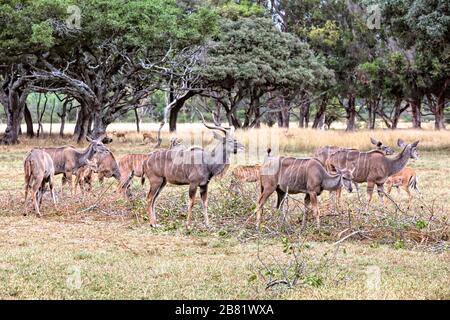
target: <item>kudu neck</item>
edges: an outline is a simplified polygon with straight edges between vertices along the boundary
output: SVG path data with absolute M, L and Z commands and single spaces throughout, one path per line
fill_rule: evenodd
M 80 153 L 80 157 L 79 158 L 81 163 L 86 164 L 87 162 L 87 160 L 91 160 L 95 153 L 94 149 L 92 144 L 90 144 L 85 150 Z
M 399 154 L 394 158 L 392 159 L 386 158 L 388 162 L 389 176 L 393 175 L 401 171 L 406 165 L 410 157 L 410 150 L 409 148 L 407 152 L 407 148 L 405 147 L 400 154 Z
M 334 175 L 331 175 L 325 172 L 325 175 L 322 184 L 323 189 L 325 190 L 332 191 L 336 190 L 341 187 L 342 184 L 341 179 L 342 181 L 342 176 L 338 174 Z
M 227 151 L 225 144 L 221 142 L 219 142 L 216 146 L 211 153 L 211 156 L 210 161 L 208 164 L 209 170 L 213 176 L 220 174 L 228 163 L 229 161 L 229 151 Z

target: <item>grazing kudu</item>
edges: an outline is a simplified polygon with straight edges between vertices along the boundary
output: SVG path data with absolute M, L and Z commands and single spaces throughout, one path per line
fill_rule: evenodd
M 320 213 L 317 196 L 321 194 L 323 190 L 333 191 L 344 186 L 350 192 L 352 192 L 352 171 L 347 169 L 337 171 L 336 175 L 328 173 L 320 161 L 314 158 L 274 157 L 270 157 L 265 161 L 260 170 L 260 194 L 255 211 L 257 228 L 259 228 L 261 217 L 261 210 L 268 198 L 273 192 L 277 191 L 277 209 L 279 209 L 286 194 L 291 194 L 306 193 L 305 198 L 305 204 L 307 207 L 312 204 L 314 213 L 316 218 L 317 228 L 320 229 Z M 306 222 L 306 214 L 303 221 Z
M 43 148 L 42 150 L 49 154 L 53 161 L 55 171 L 55 175 L 63 174 L 61 190 L 62 191 L 65 183 L 69 181 L 70 188 L 72 193 L 72 175 L 78 171 L 78 169 L 88 164 L 87 160 L 92 160 L 92 159 L 96 153 L 105 153 L 109 151 L 99 139 L 93 139 L 86 137 L 87 141 L 91 143 L 89 145 L 84 151 L 77 151 L 74 147 L 70 146 L 51 148 Z
M 45 186 L 48 182 L 52 196 L 55 208 L 56 208 L 56 200 L 53 188 L 54 176 L 54 171 L 55 173 L 53 162 L 49 154 L 39 149 L 32 149 L 26 156 L 24 160 L 25 186 L 25 214 L 26 212 L 26 205 L 28 193 L 28 190 L 31 189 L 32 201 L 37 215 L 41 217 L 40 208 L 43 194 L 45 191 Z
M 234 189 L 233 188 L 241 183 L 249 183 L 258 182 L 260 174 L 259 175 L 261 165 L 257 164 L 255 165 L 241 165 L 234 168 L 231 173 L 231 182 L 230 189 Z
M 409 198 L 408 203 L 408 210 L 410 207 L 413 196 L 410 189 L 413 189 L 420 193 L 418 186 L 418 178 L 415 170 L 410 167 L 405 167 L 399 172 L 389 177 L 386 181 L 387 193 L 390 194 L 392 189 L 392 187 L 396 187 L 399 193 L 401 186 L 407 193 Z
M 225 128 L 217 126 L 208 126 L 203 119 L 203 123 L 207 128 L 220 131 L 223 135 L 213 132 L 215 138 L 219 141 L 212 151 L 210 152 L 198 147 L 168 149 L 158 150 L 150 153 L 144 164 L 144 174 L 149 180 L 151 185 L 147 198 L 147 210 L 150 220 L 151 226 L 156 226 L 157 221 L 156 217 L 155 206 L 156 199 L 165 185 L 169 183 L 177 185 L 189 185 L 189 192 L 190 202 L 188 210 L 187 221 L 186 225 L 188 229 L 191 227 L 192 213 L 192 209 L 194 205 L 197 189 L 200 188 L 200 194 L 203 204 L 203 211 L 205 224 L 209 226 L 208 209 L 208 185 L 212 177 L 216 176 L 222 172 L 229 161 L 229 155 L 244 149 L 243 145 L 233 138 L 233 132 L 228 132 Z
M 122 132 L 113 131 L 112 134 L 113 135 L 119 140 L 120 139 L 122 139 L 122 141 L 126 141 L 126 133 Z
M 326 146 L 318 148 L 317 148 L 314 153 L 313 157 L 317 158 L 326 168 L 327 162 L 331 155 L 337 151 L 358 151 L 357 149 L 351 148 L 345 148 L 334 146 Z M 392 155 L 394 152 L 392 148 L 373 138 L 370 138 L 372 144 L 376 146 L 376 150 L 379 150 L 383 152 L 387 155 Z
M 257 182 L 259 179 L 259 172 L 261 165 L 257 164 L 255 165 L 241 165 L 234 168 L 231 173 L 232 178 L 238 181 L 243 182 Z
M 409 159 L 418 159 L 418 153 L 416 149 L 419 141 L 410 144 L 406 144 L 399 138 L 397 145 L 403 148 L 402 152 L 392 158 L 387 157 L 382 151 L 376 150 L 367 152 L 351 151 L 337 151 L 328 159 L 330 166 L 336 169 L 348 168 L 352 167 L 356 169 L 353 175 L 353 181 L 357 183 L 368 182 L 367 190 L 368 196 L 367 210 L 371 202 L 374 186 L 376 185 L 381 200 L 384 206 L 384 184 L 388 177 L 400 172 L 406 165 Z
M 157 141 L 156 140 L 150 132 L 146 132 L 142 134 L 143 138 L 143 142 L 147 141 L 147 140 L 153 143 Z
M 314 157 L 318 159 L 327 170 L 328 172 L 333 173 L 335 172 L 330 164 L 329 159 L 331 155 L 338 151 L 343 152 L 358 152 L 358 150 L 353 148 L 345 148 L 333 146 L 325 146 L 316 149 L 314 153 Z M 384 144 L 380 141 L 373 138 L 370 138 L 371 143 L 377 148 L 375 149 L 382 152 L 387 155 L 392 155 L 394 152 L 392 148 Z M 340 194 L 341 190 L 340 189 L 336 190 L 336 199 L 336 204 L 339 205 L 340 198 Z M 353 181 L 358 194 L 359 199 L 359 187 L 357 183 Z
M 77 192 L 77 188 L 79 185 L 82 192 L 87 191 L 91 191 L 92 189 L 93 172 L 97 172 L 98 168 L 97 161 L 94 157 L 93 161 L 87 160 L 88 164 L 87 165 L 82 167 L 76 172 L 75 189 L 75 195 Z
M 129 154 L 120 159 L 119 164 L 120 175 L 122 178 L 120 185 L 119 192 L 124 192 L 128 197 L 131 196 L 131 192 L 129 188 L 130 184 L 125 180 L 128 180 L 130 176 L 131 172 L 133 172 L 132 176 L 141 177 L 141 185 L 144 185 L 145 181 L 145 176 L 143 173 L 143 165 L 144 161 L 148 158 L 149 154 Z M 169 149 L 177 149 L 185 147 L 181 144 L 181 140 L 175 137 L 171 138 Z M 122 188 L 126 186 L 128 188 Z
M 142 186 L 145 182 L 145 178 L 143 168 L 144 161 L 148 158 L 149 154 L 129 154 L 122 157 L 119 161 L 119 165 L 120 175 L 121 179 L 119 192 L 126 192 L 126 196 L 131 196 L 129 188 L 124 189 L 122 186 L 127 186 L 131 185 L 125 181 L 133 171 L 133 176 L 140 177 Z
M 112 177 L 119 181 L 121 176 L 119 166 L 115 159 L 115 158 L 111 151 L 108 150 L 104 153 L 97 153 L 94 157 L 97 164 L 97 169 L 96 171 L 99 182 L 103 184 L 104 178 L 110 178 Z

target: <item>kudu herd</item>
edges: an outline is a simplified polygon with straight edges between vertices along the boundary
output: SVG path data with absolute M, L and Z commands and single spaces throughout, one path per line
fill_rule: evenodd
M 133 177 L 141 178 L 142 186 L 147 178 L 150 184 L 147 199 L 147 211 L 151 226 L 157 226 L 157 217 L 155 207 L 157 198 L 166 184 L 188 185 L 189 200 L 186 227 L 191 229 L 193 208 L 198 188 L 203 206 L 204 224 L 209 226 L 208 207 L 208 186 L 214 176 L 222 177 L 229 167 L 230 155 L 244 150 L 244 146 L 234 138 L 234 130 L 216 125 L 208 125 L 202 117 L 203 125 L 212 131 L 216 143 L 210 152 L 197 146 L 183 146 L 178 139 L 173 138 L 168 149 L 160 148 L 146 154 L 127 154 L 117 162 L 113 154 L 104 144 L 113 142 L 111 138 L 95 139 L 87 138 L 89 145 L 86 149 L 80 151 L 71 146 L 52 148 L 34 148 L 26 156 L 24 161 L 25 181 L 25 204 L 30 188 L 35 211 L 39 215 L 42 198 L 47 182 L 56 208 L 56 197 L 54 191 L 54 175 L 63 174 L 61 193 L 65 184 L 69 182 L 72 195 L 72 175 L 76 175 L 75 194 L 79 185 L 83 193 L 90 190 L 94 172 L 101 183 L 104 178 L 115 178 L 118 182 L 118 192 L 124 194 L 127 199 L 131 197 L 130 185 Z M 391 188 L 402 186 L 409 195 L 409 208 L 412 196 L 409 189 L 417 189 L 417 174 L 410 168 L 405 168 L 409 159 L 418 159 L 417 141 L 408 145 L 399 138 L 397 145 L 402 148 L 402 152 L 392 156 L 393 150 L 380 141 L 371 138 L 371 143 L 375 146 L 374 150 L 364 152 L 356 149 L 327 146 L 316 149 L 312 157 L 302 158 L 278 156 L 272 156 L 269 148 L 263 164 L 236 166 L 231 172 L 232 185 L 236 182 L 257 182 L 260 192 L 256 207 L 248 221 L 255 215 L 257 228 L 261 223 L 261 212 L 270 195 L 276 191 L 277 197 L 276 207 L 279 209 L 287 195 L 292 194 L 305 193 L 305 212 L 302 227 L 305 226 L 310 205 L 315 217 L 317 228 L 320 228 L 320 211 L 318 197 L 324 190 L 337 193 L 338 200 L 342 189 L 352 192 L 352 182 L 358 188 L 358 183 L 367 182 L 367 210 L 371 202 L 373 190 L 376 185 L 382 204 L 385 182 L 390 193 Z

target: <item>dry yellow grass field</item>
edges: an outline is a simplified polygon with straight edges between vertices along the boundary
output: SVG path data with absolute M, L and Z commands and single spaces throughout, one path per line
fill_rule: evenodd
M 53 208 L 48 193 L 44 197 L 42 208 L 43 217 L 23 216 L 23 156 L 33 146 L 74 144 L 70 139 L 49 138 L 29 140 L 23 137 L 19 146 L 0 146 L 0 299 L 50 298 L 151 299 L 267 299 L 450 299 L 450 257 L 448 241 L 448 221 L 450 210 L 450 185 L 448 160 L 450 155 L 450 133 L 446 131 L 381 130 L 356 132 L 303 130 L 295 129 L 265 129 L 235 132 L 238 139 L 248 146 L 257 139 L 278 143 L 279 153 L 300 156 L 311 155 L 316 146 L 336 145 L 367 150 L 371 148 L 368 137 L 372 136 L 394 147 L 398 137 L 408 142 L 419 140 L 420 160 L 409 163 L 418 173 L 422 197 L 415 197 L 411 210 L 405 211 L 407 195 L 394 192 L 392 196 L 405 212 L 399 212 L 391 202 L 383 212 L 375 195 L 374 208 L 366 215 L 360 213 L 356 194 L 344 194 L 342 213 L 333 212 L 328 192 L 319 197 L 323 215 L 323 228 L 319 234 L 311 224 L 303 234 L 299 234 L 300 203 L 303 195 L 294 195 L 282 213 L 273 210 L 270 203 L 265 210 L 266 222 L 260 233 L 243 223 L 253 208 L 257 196 L 255 185 L 245 185 L 237 192 L 230 190 L 228 177 L 212 180 L 210 200 L 211 229 L 204 229 L 199 202 L 194 209 L 194 229 L 189 233 L 184 226 L 188 195 L 186 186 L 168 186 L 162 191 L 157 207 L 161 228 L 150 228 L 145 213 L 145 196 L 148 184 L 143 188 L 135 181 L 133 200 L 126 201 L 116 195 L 114 179 L 101 186 L 97 182 L 92 193 L 85 195 L 67 195 L 59 201 L 58 211 Z M 142 143 L 142 135 L 132 132 L 133 126 L 116 124 L 110 129 L 127 132 L 126 141 L 115 141 L 109 146 L 117 158 L 132 152 L 146 153 L 153 150 L 152 143 Z M 181 125 L 177 135 L 187 143 L 198 143 L 191 131 L 204 130 L 203 141 L 207 148 L 213 140 L 211 134 L 198 125 Z M 232 158 L 234 164 L 260 162 L 265 150 L 257 150 L 257 154 L 247 154 Z M 337 244 L 338 240 L 358 229 L 364 231 Z M 168 145 L 171 134 L 163 132 L 163 147 Z M 157 125 L 147 125 L 143 131 L 156 131 Z M 58 190 L 60 186 L 60 177 L 56 177 Z

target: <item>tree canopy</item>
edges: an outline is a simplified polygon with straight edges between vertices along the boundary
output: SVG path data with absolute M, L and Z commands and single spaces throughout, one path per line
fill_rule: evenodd
M 109 124 L 135 110 L 152 110 L 151 115 L 169 122 L 171 130 L 175 130 L 179 112 L 193 100 L 212 115 L 214 122 L 228 121 L 231 126 L 246 128 L 258 126 L 263 122 L 288 127 L 292 116 L 298 118 L 299 126 L 308 126 L 311 118 L 313 127 L 320 128 L 345 119 L 347 130 L 354 130 L 361 124 L 374 129 L 380 122 L 390 128 L 396 128 L 402 118 L 412 121 L 413 127 L 420 128 L 423 120 L 433 117 L 435 129 L 444 129 L 448 115 L 450 38 L 449 1 L 439 0 L 325 0 L 230 1 L 226 0 L 92 0 L 12 0 L 0 2 L 0 101 L 5 111 L 7 128 L 1 140 L 4 144 L 17 142 L 23 118 L 27 123 L 28 134 L 33 135 L 33 109 L 36 104 L 29 99 L 30 94 L 52 94 L 58 97 L 58 115 L 64 124 L 67 104 L 71 103 L 77 115 L 74 136 L 79 141 L 89 134 L 96 136 L 104 134 Z

